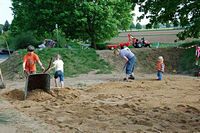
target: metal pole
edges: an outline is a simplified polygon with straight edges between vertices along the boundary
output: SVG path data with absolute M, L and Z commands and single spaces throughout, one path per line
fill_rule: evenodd
M 55 25 L 56 29 L 56 33 L 57 43 L 58 41 L 58 24 Z

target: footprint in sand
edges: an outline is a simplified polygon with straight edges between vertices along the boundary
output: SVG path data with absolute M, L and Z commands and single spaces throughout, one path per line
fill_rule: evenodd
M 184 105 L 180 104 L 182 105 L 177 105 L 176 108 L 181 111 L 187 113 L 195 114 L 199 114 L 200 116 L 200 110 L 199 110 L 196 108 L 189 105 Z

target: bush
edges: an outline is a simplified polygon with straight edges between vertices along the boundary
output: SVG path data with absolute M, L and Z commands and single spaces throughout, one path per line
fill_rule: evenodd
M 34 36 L 32 32 L 28 31 L 30 32 L 24 32 L 15 36 L 16 37 L 12 37 L 10 40 L 10 44 L 12 48 L 17 49 L 23 49 L 27 47 L 28 45 L 32 45 L 36 47 L 38 46 L 38 42 Z
M 65 46 L 67 42 L 65 37 L 65 33 L 60 30 L 54 30 L 53 33 L 53 37 L 56 38 L 57 42 L 56 48 L 57 47 L 61 48 L 65 47 Z
M 200 47 L 200 40 L 194 40 L 196 41 L 188 42 L 187 42 L 181 45 L 183 47 L 189 47 L 195 45 L 199 45 Z
M 107 43 L 97 43 L 96 46 L 97 50 L 102 50 L 106 49 L 106 47 Z

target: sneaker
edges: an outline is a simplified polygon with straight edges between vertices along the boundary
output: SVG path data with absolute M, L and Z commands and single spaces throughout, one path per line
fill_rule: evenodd
M 127 79 L 131 79 L 134 80 L 136 78 L 134 76 L 130 75 L 131 76 Z
M 123 81 L 128 81 L 128 79 L 126 78 L 124 78 Z

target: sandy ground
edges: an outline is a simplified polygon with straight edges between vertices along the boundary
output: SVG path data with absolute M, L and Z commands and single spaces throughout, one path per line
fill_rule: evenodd
M 72 132 L 99 133 L 106 132 L 110 133 L 159 132 L 182 132 L 186 133 L 195 132 L 195 133 L 200 132 L 200 78 L 180 75 L 164 75 L 164 81 L 155 81 L 155 75 L 136 74 L 136 80 L 127 82 L 122 81 L 123 75 L 119 73 L 117 73 L 106 75 L 103 74 L 97 75 L 93 73 L 88 73 L 75 78 L 65 78 L 65 89 L 51 88 L 54 92 L 54 96 L 51 95 L 40 90 L 36 90 L 29 93 L 27 100 L 23 101 L 23 95 L 24 81 L 7 81 L 7 89 L 1 90 L 0 101 L 0 133 L 50 133 L 68 133 Z
M 53 80 L 51 80 L 51 87 L 54 92 L 54 96 L 40 90 L 35 90 L 29 93 L 27 100 L 23 100 L 24 90 L 25 85 L 24 80 L 5 81 L 7 88 L 0 90 L 0 133 L 84 133 L 145 133 L 143 132 L 150 133 L 196 133 L 200 132 L 200 78 L 189 76 L 170 74 L 164 74 L 164 79 L 161 81 L 156 81 L 156 74 L 142 74 L 139 67 L 136 68 L 136 80 L 126 82 L 122 80 L 124 77 L 122 69 L 124 63 L 111 55 L 110 51 L 99 51 L 98 53 L 111 64 L 116 65 L 116 71 L 111 74 L 95 74 L 95 72 L 84 74 L 74 78 L 65 78 L 65 88 L 63 89 L 54 88 Z

